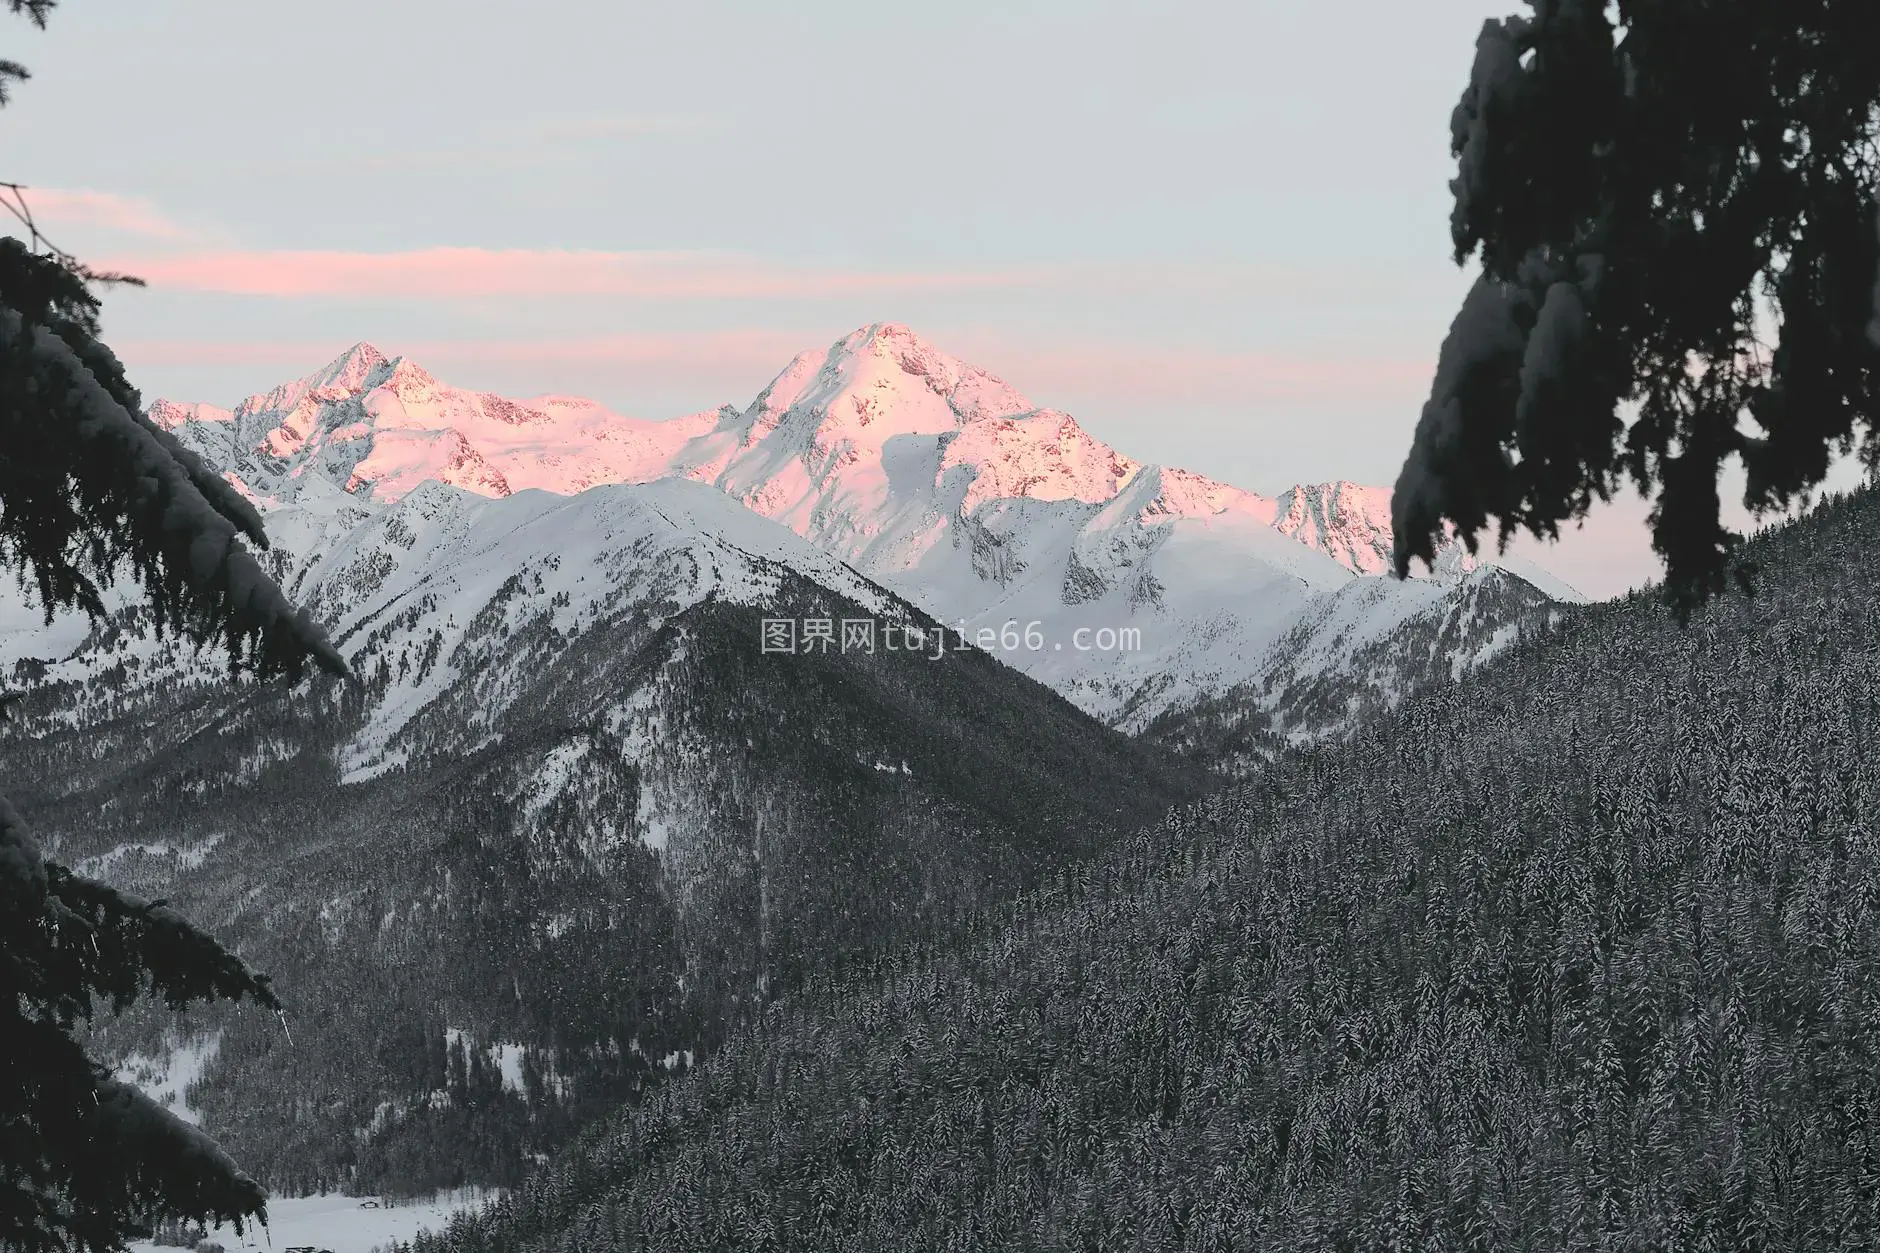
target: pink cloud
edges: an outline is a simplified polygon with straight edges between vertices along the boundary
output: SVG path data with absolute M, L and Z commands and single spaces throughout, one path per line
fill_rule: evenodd
M 1361 397 L 1411 395 L 1428 385 L 1434 366 L 1428 359 L 1415 356 L 1380 356 L 1354 352 L 1334 355 L 1243 352 L 1125 342 L 1085 341 L 1034 342 L 1023 336 L 974 332 L 940 338 L 950 349 L 969 360 L 993 363 L 991 369 L 1035 399 L 1054 396 L 1118 396 L 1146 402 L 1233 407 L 1250 400 L 1305 398 L 1339 394 Z
M 815 299 L 887 292 L 1029 291 L 1076 299 L 1128 297 L 1251 299 L 1305 309 L 1341 301 L 1388 299 L 1394 289 L 1388 276 L 1328 274 L 1316 271 L 1220 264 L 1085 263 L 986 268 L 876 269 L 790 263 L 719 251 L 589 250 L 437 246 L 387 252 L 241 248 L 143 252 L 104 257 L 96 263 L 141 276 L 159 288 L 241 296 L 422 301 L 537 298 L 738 299 L 760 298 Z M 181 241 L 186 233 L 150 212 L 141 218 L 150 233 Z M 93 213 L 113 212 L 119 222 L 132 221 L 134 201 L 93 207 Z
M 637 332 L 538 339 L 461 339 L 426 341 L 380 341 L 383 352 L 404 355 L 445 372 L 449 366 L 491 362 L 511 366 L 692 366 L 764 364 L 778 370 L 817 337 L 779 330 L 734 328 L 692 332 Z M 170 339 L 130 339 L 116 342 L 115 349 L 130 367 L 213 365 L 281 365 L 291 371 L 309 372 L 344 351 L 348 344 L 337 340 L 243 341 Z M 541 381 L 551 388 L 555 380 L 546 368 Z
M 631 252 L 435 247 L 399 252 L 236 250 L 112 257 L 103 264 L 135 274 L 160 287 L 226 294 L 278 297 L 345 297 L 363 299 L 459 300 L 496 297 L 802 298 L 894 290 L 955 290 L 1011 286 L 1027 281 L 1025 274 L 990 272 L 903 272 L 848 270 L 780 265 L 734 254 L 644 251 Z
M 557 338 L 418 340 L 376 339 L 383 352 L 411 357 L 451 384 L 519 397 L 553 393 L 590 395 L 615 408 L 659 418 L 719 403 L 745 403 L 798 352 L 827 337 L 779 330 L 735 328 L 692 332 L 621 333 Z M 158 377 L 165 395 L 229 405 L 246 392 L 305 375 L 343 352 L 350 345 L 341 341 L 233 341 L 132 338 L 113 344 L 133 379 Z M 200 378 L 205 371 L 226 372 L 232 381 L 226 390 L 205 389 L 200 382 L 183 382 L 177 392 L 178 379 Z
M 940 333 L 931 336 L 938 345 L 1005 378 L 1040 404 L 1072 410 L 1101 400 L 1102 407 L 1167 413 L 1171 407 L 1233 409 L 1264 400 L 1292 401 L 1313 408 L 1344 398 L 1363 405 L 1398 396 L 1414 398 L 1429 382 L 1429 362 L 1406 358 L 1220 352 L 1194 348 L 1098 341 L 1039 342 L 987 332 Z M 381 350 L 408 355 L 449 380 L 475 386 L 474 377 L 498 369 L 505 380 L 526 379 L 523 391 L 568 390 L 565 376 L 576 375 L 590 386 L 605 381 L 609 390 L 680 382 L 754 391 L 798 352 L 828 344 L 836 334 L 750 327 L 674 332 L 619 332 L 566 337 L 380 341 Z M 131 368 L 249 365 L 279 368 L 282 378 L 315 369 L 347 347 L 339 341 L 126 340 L 116 348 Z M 750 397 L 731 389 L 716 399 L 742 402 Z
M 412 344 L 409 354 L 420 361 L 460 362 L 498 361 L 511 365 L 607 365 L 638 368 L 652 366 L 718 370 L 756 365 L 779 371 L 799 352 L 813 345 L 817 337 L 795 332 L 756 328 L 733 328 L 694 332 L 632 332 L 553 339 L 462 341 L 440 341 Z
M 30 188 L 24 189 L 23 198 L 41 227 L 52 232 L 63 226 L 95 227 L 122 234 L 167 241 L 181 241 L 192 237 L 193 232 L 168 217 L 154 203 L 142 198 L 80 189 Z

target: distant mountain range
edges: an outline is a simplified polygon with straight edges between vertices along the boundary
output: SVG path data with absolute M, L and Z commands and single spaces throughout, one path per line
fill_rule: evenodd
M 437 506 L 436 484 L 481 497 L 576 496 L 598 486 L 688 480 L 707 485 L 997 653 L 1101 719 L 1131 732 L 1229 691 L 1262 692 L 1262 713 L 1299 738 L 1342 726 L 1288 718 L 1286 693 L 1264 689 L 1273 674 L 1342 674 L 1351 654 L 1480 602 L 1484 582 L 1501 587 L 1496 603 L 1579 599 L 1573 590 L 1526 564 L 1478 563 L 1453 547 L 1425 579 L 1384 580 L 1391 545 L 1388 490 L 1341 482 L 1297 486 L 1271 499 L 1181 469 L 1141 464 L 1090 435 L 1068 414 L 1037 406 L 993 375 L 948 356 L 901 325 L 876 324 L 795 358 L 753 402 L 657 423 L 621 417 L 588 401 L 556 395 L 521 401 L 446 386 L 415 363 L 361 343 L 322 370 L 226 409 L 159 400 L 149 412 L 256 499 L 289 555 L 313 543 L 324 555 L 362 543 L 416 491 Z M 597 544 L 617 513 L 576 508 L 535 533 L 539 549 L 488 555 L 512 572 L 549 558 L 560 541 Z M 730 512 L 687 506 L 698 543 L 757 532 Z M 1470 665 L 1504 642 L 1499 622 L 1471 633 L 1458 658 Z M 320 588 L 332 557 L 292 572 L 293 587 Z M 799 546 L 809 578 L 847 579 Z M 785 561 L 775 537 L 750 541 Z M 320 605 L 345 615 L 334 589 Z M 410 558 L 388 558 L 417 578 Z

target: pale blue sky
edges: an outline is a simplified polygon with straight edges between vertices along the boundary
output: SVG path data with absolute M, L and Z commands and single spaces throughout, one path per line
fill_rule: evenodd
M 449 382 L 521 394 L 580 392 L 647 418 L 748 400 L 792 355 L 870 321 L 897 320 L 1061 409 L 1136 458 L 1186 466 L 1263 492 L 1336 476 L 1389 485 L 1407 447 L 1438 345 L 1467 281 L 1448 259 L 1448 115 L 1465 80 L 1479 24 L 1512 1 L 1134 3 L 955 0 L 943 5 L 645 0 L 637 4 L 200 0 L 68 0 L 42 34 L 13 18 L 0 48 L 35 71 L 0 118 L 0 178 L 28 183 L 56 241 L 88 258 L 139 266 L 154 287 L 109 296 L 106 330 L 147 395 L 227 403 L 314 367 L 360 338 L 416 357 Z M 1541 560 L 1591 592 L 1616 591 L 1653 570 L 1642 534 L 1629 525 Z M 616 253 L 597 266 L 550 253 Z M 484 250 L 457 260 L 424 254 L 444 247 Z

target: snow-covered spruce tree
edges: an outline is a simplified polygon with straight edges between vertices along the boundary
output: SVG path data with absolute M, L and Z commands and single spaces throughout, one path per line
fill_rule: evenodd
M 0 1250 L 113 1250 L 153 1220 L 238 1221 L 264 1215 L 264 1194 L 208 1137 L 141 1095 L 85 1054 L 72 1031 L 102 1003 L 118 1010 L 147 995 L 175 1008 L 220 997 L 275 1004 L 267 980 L 171 909 L 86 879 L 43 857 L 15 809 L 0 795 Z M 98 340 L 97 302 L 87 286 L 88 271 L 61 254 L 40 256 L 13 239 L 0 240 L 0 562 L 46 611 L 75 608 L 101 613 L 100 589 L 121 574 L 144 587 L 160 626 L 224 645 L 236 670 L 295 676 L 308 658 L 337 675 L 347 669 L 315 625 L 288 603 L 241 542 L 266 543 L 259 517 L 245 500 L 146 418 L 114 355 Z M 11 9 L 43 24 L 47 0 L 8 0 Z M 17 63 L 0 61 L 0 89 L 26 76 Z
M 1484 24 L 1470 82 L 1450 122 L 1458 167 L 1451 231 L 1459 265 L 1479 251 L 1483 271 L 1450 329 L 1393 503 L 1397 572 L 1429 556 L 1446 521 L 1471 542 L 1497 517 L 1502 541 L 1523 529 L 1547 538 L 1629 477 L 1653 504 L 1653 546 L 1666 562 L 1666 591 L 1681 613 L 1750 573 L 1733 555 L 1740 538 L 1719 524 L 1719 468 L 1734 454 L 1747 468 L 1746 506 L 1757 512 L 1785 506 L 1822 482 L 1834 452 L 1859 448 L 1870 469 L 1880 463 L 1874 432 L 1880 368 L 1875 200 L 1880 130 L 1880 31 L 1869 0 L 1527 0 L 1534 13 Z

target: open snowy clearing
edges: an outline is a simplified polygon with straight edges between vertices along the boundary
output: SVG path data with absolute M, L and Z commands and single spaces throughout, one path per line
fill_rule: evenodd
M 421 1230 L 440 1230 L 459 1211 L 476 1207 L 492 1195 L 482 1190 L 442 1194 L 432 1199 L 401 1203 L 336 1195 L 274 1199 L 269 1202 L 269 1228 L 251 1227 L 239 1236 L 230 1228 L 217 1228 L 208 1236 L 228 1253 L 282 1253 L 290 1247 L 306 1246 L 335 1253 L 370 1253 L 394 1240 L 409 1241 Z M 142 1240 L 129 1245 L 133 1253 L 178 1253 Z

